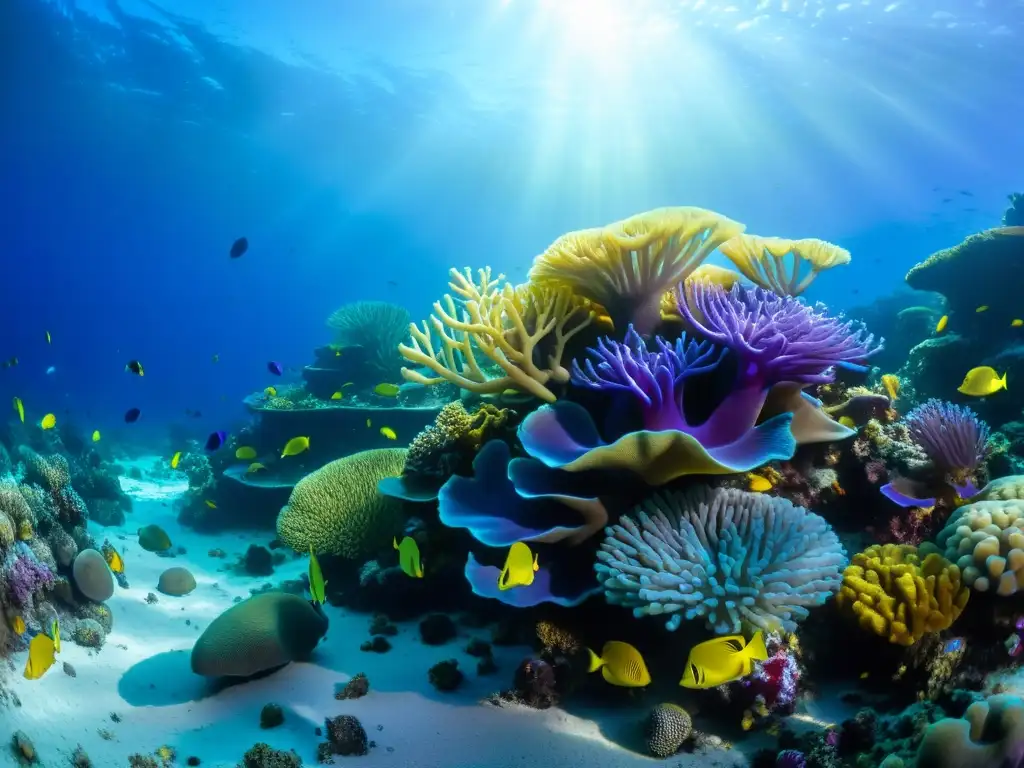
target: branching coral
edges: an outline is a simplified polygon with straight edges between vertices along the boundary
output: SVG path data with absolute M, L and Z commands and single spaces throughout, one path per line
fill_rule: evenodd
M 668 615 L 667 628 L 675 631 L 684 619 L 703 618 L 710 629 L 721 634 L 753 629 L 794 631 L 797 623 L 807 617 L 810 608 L 824 603 L 840 586 L 840 571 L 848 561 L 837 537 L 822 518 L 781 498 L 729 489 L 698 488 L 685 492 L 668 492 L 656 495 L 608 529 L 595 568 L 609 602 L 633 607 L 635 616 Z
M 927 634 L 947 629 L 961 613 L 969 598 L 969 589 L 961 584 L 960 568 L 934 552 L 922 558 L 915 546 L 887 544 L 873 546 L 855 555 L 843 575 L 843 582 L 837 600 L 838 607 L 856 618 L 861 627 L 888 639 L 891 643 L 910 646 Z
M 694 207 L 666 207 L 639 214 L 604 227 L 571 232 L 560 237 L 542 254 L 537 257 L 529 274 L 531 282 L 566 287 L 606 308 L 615 326 L 620 329 L 631 323 L 644 335 L 651 333 L 660 319 L 660 305 L 663 294 L 694 271 L 717 246 L 743 231 L 743 226 L 714 212 Z
M 932 399 L 908 413 L 905 419 L 912 438 L 921 447 L 938 470 L 946 475 L 947 480 L 962 498 L 966 498 L 978 493 L 974 483 L 975 473 L 988 455 L 989 426 L 969 408 L 936 399 Z
M 847 250 L 826 241 L 810 238 L 796 240 L 741 234 L 723 244 L 720 249 L 748 279 L 756 284 L 781 296 L 797 296 L 805 291 L 821 271 L 849 263 L 851 257 Z
M 569 372 L 562 363 L 565 346 L 571 338 L 595 319 L 598 307 L 563 286 L 526 285 L 515 288 L 501 276 L 492 280 L 490 270 L 480 270 L 476 283 L 468 267 L 463 273 L 452 268 L 450 286 L 459 299 L 446 294 L 442 302 L 435 302 L 433 316 L 420 327 L 410 324 L 411 344 L 401 344 L 398 351 L 411 363 L 429 369 L 435 376 L 428 376 L 404 367 L 401 374 L 410 381 L 431 386 L 446 381 L 480 394 L 495 394 L 510 388 L 526 392 L 551 403 L 557 398 L 547 384 L 569 382 Z
M 937 536 L 936 543 L 948 559 L 956 563 L 962 573 L 964 582 L 978 591 L 988 591 L 994 587 L 996 594 L 1003 596 L 1013 595 L 1024 588 L 1024 501 L 1013 499 L 976 502 L 960 508 Z
M 368 351 L 368 363 L 374 366 L 383 377 L 388 378 L 394 374 L 398 365 L 397 349 L 406 337 L 411 319 L 407 309 L 387 302 L 371 301 L 361 301 L 342 306 L 330 315 L 326 324 L 336 331 L 336 342 L 343 346 L 361 346 Z

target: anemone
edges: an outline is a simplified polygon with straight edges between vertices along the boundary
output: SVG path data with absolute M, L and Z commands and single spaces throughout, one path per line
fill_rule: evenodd
M 973 475 L 988 456 L 989 427 L 971 408 L 936 399 L 930 399 L 907 414 L 906 423 L 911 436 L 924 451 L 937 469 L 946 475 L 950 483 L 962 498 L 972 496 L 978 492 L 973 482 Z

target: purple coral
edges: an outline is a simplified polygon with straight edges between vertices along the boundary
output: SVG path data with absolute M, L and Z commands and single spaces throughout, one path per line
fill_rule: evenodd
M 969 497 L 977 492 L 971 477 L 988 455 L 989 426 L 970 408 L 935 399 L 930 399 L 907 414 L 906 423 L 911 436 L 938 469 L 949 476 L 950 482 L 961 497 Z
M 805 768 L 807 764 L 805 755 L 801 751 L 790 749 L 778 752 L 776 759 L 776 768 Z
M 35 593 L 41 589 L 53 586 L 54 576 L 50 569 L 44 564 L 27 555 L 17 556 L 7 574 L 7 589 L 9 597 L 19 606 L 24 606 L 28 604 Z
M 582 366 L 575 360 L 572 364 L 572 380 L 574 384 L 596 390 L 613 390 L 629 392 L 643 403 L 643 418 L 645 430 L 657 431 L 672 429 L 685 430 L 687 426 L 682 413 L 682 386 L 686 378 L 715 370 L 725 351 L 716 349 L 710 343 L 698 343 L 683 336 L 672 345 L 659 336 L 654 339 L 659 351 L 649 351 L 643 339 L 630 324 L 622 343 L 609 338 L 599 339 L 597 348 L 588 349 L 594 360 L 585 360 Z

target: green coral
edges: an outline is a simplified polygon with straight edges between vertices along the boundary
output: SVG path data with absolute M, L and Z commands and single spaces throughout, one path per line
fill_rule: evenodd
M 361 346 L 368 352 L 368 363 L 375 368 L 382 377 L 388 380 L 396 378 L 401 367 L 401 360 L 397 347 L 408 337 L 411 317 L 406 308 L 386 302 L 370 301 L 362 301 L 344 305 L 331 314 L 326 324 L 336 331 L 336 343 L 341 346 Z
M 277 518 L 277 532 L 280 539 L 298 552 L 308 552 L 310 548 L 319 553 L 329 553 L 352 559 L 368 558 L 379 549 L 388 546 L 392 539 L 401 529 L 403 519 L 401 502 L 378 493 L 377 484 L 381 479 L 400 476 L 406 459 L 406 449 L 395 448 L 364 451 L 332 462 L 301 479 Z

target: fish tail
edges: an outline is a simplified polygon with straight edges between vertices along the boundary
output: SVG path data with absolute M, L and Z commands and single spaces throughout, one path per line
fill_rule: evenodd
M 1004 374 L 1000 380 L 1000 381 L 1002 385 L 1003 389 L 1008 389 L 1007 384 L 1007 377 L 1008 373 L 1004 373 Z
M 589 656 L 589 665 L 588 672 L 593 673 L 605 665 L 605 661 L 591 650 L 592 649 L 587 648 Z
M 750 640 L 745 648 L 747 657 L 752 661 L 764 661 L 768 659 L 768 654 L 764 640 L 763 631 L 757 631 Z

